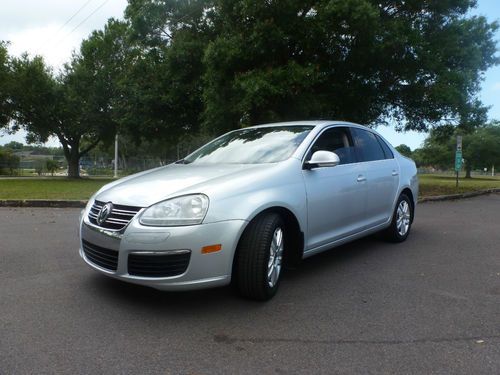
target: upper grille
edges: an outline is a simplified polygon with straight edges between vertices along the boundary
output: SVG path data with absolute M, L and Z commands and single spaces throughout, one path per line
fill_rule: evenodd
M 116 271 L 118 262 L 118 251 L 105 248 L 92 244 L 82 239 L 82 246 L 84 253 L 88 260 L 97 265 L 112 271 Z
M 190 251 L 185 251 L 187 252 L 168 254 L 151 254 L 131 253 L 128 257 L 128 273 L 135 276 L 154 277 L 169 277 L 183 274 L 187 269 L 190 259 Z
M 141 209 L 141 207 L 130 206 L 120 205 L 113 205 L 111 212 L 103 223 L 98 224 L 97 220 L 99 213 L 105 202 L 100 201 L 96 200 L 92 206 L 89 212 L 88 217 L 90 222 L 95 225 L 108 229 L 116 230 L 120 230 L 124 228 Z

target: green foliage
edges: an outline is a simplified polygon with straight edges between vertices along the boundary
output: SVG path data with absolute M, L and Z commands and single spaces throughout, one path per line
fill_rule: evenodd
M 400 146 L 395 147 L 398 152 L 407 157 L 411 158 L 412 156 L 412 152 L 410 147 L 404 144 L 398 145 Z
M 0 175 L 3 174 L 8 173 L 11 175 L 15 175 L 17 169 L 19 169 L 20 159 L 17 155 L 13 154 L 10 149 L 0 149 Z
M 435 128 L 424 154 L 420 149 L 411 154 L 419 163 L 446 166 L 454 159 L 447 156 L 454 151 L 442 141 L 450 138 L 458 126 L 461 134 L 468 134 L 485 121 L 486 110 L 477 99 L 482 73 L 499 61 L 493 36 L 498 27 L 497 23 L 488 23 L 485 17 L 469 16 L 475 0 L 420 1 L 324 0 L 251 1 L 247 0 L 129 0 L 124 22 L 110 19 L 104 28 L 91 34 L 59 75 L 55 75 L 39 57 L 8 58 L 5 42 L 0 42 L 0 127 L 9 127 L 12 132 L 24 127 L 30 142 L 42 142 L 55 135 L 62 144 L 70 176 L 77 177 L 79 173 L 79 159 L 100 143 L 105 148 L 110 146 L 117 131 L 137 147 L 141 141 L 170 155 L 178 142 L 189 143 L 187 139 L 269 121 L 331 118 L 373 125 L 395 120 L 399 129 L 427 130 Z M 478 154 L 484 160 L 483 153 L 471 138 L 471 154 L 464 153 L 471 166 Z
M 203 109 L 202 95 L 203 53 L 208 40 L 207 35 L 199 30 L 204 1 L 180 2 L 165 1 L 167 2 L 131 1 L 126 14 L 132 26 L 128 29 L 130 45 L 127 54 L 126 70 L 119 80 L 120 95 L 117 101 L 117 119 L 121 123 L 123 132 L 128 132 L 138 142 L 142 139 L 155 140 L 159 139 L 171 146 L 184 136 L 199 131 L 199 116 Z M 180 15 L 183 24 L 178 24 L 173 21 Z
M 167 51 L 175 46 L 191 54 L 191 66 L 200 66 L 198 59 L 202 56 L 202 84 L 200 89 L 188 92 L 187 99 L 200 92 L 204 104 L 199 114 L 206 129 L 217 132 L 262 122 L 293 119 L 334 118 L 375 125 L 385 122 L 389 118 L 396 119 L 404 129 L 424 130 L 451 121 L 465 128 L 472 128 L 485 121 L 486 110 L 476 98 L 482 72 L 497 62 L 493 37 L 497 24 L 487 22 L 484 17 L 468 16 L 468 12 L 475 4 L 474 0 L 382 2 L 372 0 L 320 1 L 291 0 L 287 2 L 238 0 L 189 1 L 166 1 L 131 0 L 126 15 L 131 24 L 132 34 L 144 44 L 144 49 L 162 57 L 158 63 L 166 68 L 165 79 L 179 73 L 168 66 L 169 59 Z M 190 47 L 200 41 L 204 53 L 193 53 Z M 192 74 L 192 82 L 200 85 L 199 74 Z
M 9 101 L 9 97 L 11 81 L 10 69 L 9 60 L 7 52 L 7 43 L 0 40 L 0 128 L 4 127 L 9 123 L 12 113 L 12 108 Z
M 117 35 L 125 28 L 124 24 L 110 19 L 104 31 L 95 31 L 88 39 L 83 41 L 79 53 L 73 55 L 72 61 L 65 65 L 64 71 L 56 77 L 40 57 L 30 58 L 26 55 L 12 59 L 12 74 L 15 84 L 12 89 L 11 98 L 15 111 L 13 131 L 23 128 L 28 131 L 28 142 L 45 142 L 49 136 L 56 136 L 62 145 L 68 164 L 69 177 L 79 177 L 79 159 L 101 141 L 111 141 L 116 131 L 116 123 L 112 117 L 113 100 L 117 95 L 114 84 L 119 73 L 123 40 L 119 39 Z
M 24 146 L 22 143 L 14 141 L 12 141 L 10 142 L 5 144 L 3 147 L 6 148 L 13 150 L 21 150 L 25 147 Z
M 52 176 L 54 176 L 54 174 L 57 170 L 59 167 L 59 165 L 57 161 L 51 159 L 47 159 L 45 163 L 45 167 L 48 172 L 51 173 Z
M 42 174 L 46 169 L 46 160 L 42 159 L 36 159 L 34 163 L 34 169 L 38 176 L 41 176 Z
M 479 168 L 491 168 L 492 165 L 500 166 L 500 122 L 494 122 L 477 128 L 472 132 L 463 136 L 462 143 L 462 151 L 465 162 L 465 166 L 469 177 L 471 170 Z M 459 129 L 455 129 L 447 135 L 448 131 L 444 134 L 436 129 L 430 133 L 429 137 L 424 142 L 424 147 L 414 152 L 417 156 L 417 164 L 427 166 L 432 166 L 443 170 L 452 169 L 454 165 L 456 145 L 456 136 L 462 131 Z
M 28 131 L 30 142 L 45 142 L 51 134 L 62 132 L 62 122 L 59 115 L 61 108 L 60 103 L 62 96 L 58 86 L 58 83 L 53 76 L 51 71 L 45 64 L 41 57 L 37 57 L 30 59 L 26 54 L 18 58 L 13 58 L 11 61 L 12 70 L 11 71 L 13 82 L 16 82 L 11 86 L 10 98 L 15 111 L 14 122 L 11 130 L 16 131 L 21 127 Z
M 480 127 L 474 132 L 463 137 L 463 156 L 467 163 L 471 169 L 477 169 L 490 168 L 494 165 L 500 168 L 500 122 L 490 124 Z
M 47 147 L 35 144 L 29 145 L 14 141 L 10 142 L 0 146 L 0 152 L 2 149 L 6 150 L 10 150 L 16 152 L 21 151 L 25 152 L 29 152 L 33 155 L 47 155 L 60 156 L 64 156 L 64 152 L 62 147 Z

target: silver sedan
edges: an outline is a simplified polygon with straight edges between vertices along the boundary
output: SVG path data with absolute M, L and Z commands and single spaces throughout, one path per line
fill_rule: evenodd
M 89 266 L 103 274 L 125 281 L 165 290 L 182 290 L 235 284 L 242 295 L 252 299 L 266 300 L 272 297 L 278 289 L 283 266 L 297 264 L 304 258 L 367 235 L 380 231 L 389 241 L 402 242 L 409 236 L 418 194 L 417 170 L 413 161 L 401 155 L 375 131 L 357 124 L 332 121 L 303 121 L 255 126 L 233 131 L 219 137 L 176 163 L 123 178 L 105 186 L 91 198 L 80 219 L 80 255 Z

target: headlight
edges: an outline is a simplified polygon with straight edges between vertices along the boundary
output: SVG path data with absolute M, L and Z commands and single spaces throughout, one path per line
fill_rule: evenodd
M 208 197 L 202 194 L 193 194 L 170 199 L 153 205 L 145 210 L 141 216 L 139 222 L 144 225 L 151 226 L 177 226 L 201 224 L 205 216 L 208 209 L 209 201 Z

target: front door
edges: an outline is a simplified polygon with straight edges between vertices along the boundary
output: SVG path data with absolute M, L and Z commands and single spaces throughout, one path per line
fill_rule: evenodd
M 364 165 L 357 162 L 349 127 L 333 127 L 326 130 L 317 138 L 305 159 L 309 160 L 313 153 L 318 150 L 335 152 L 339 156 L 340 164 L 334 167 L 322 167 L 303 171 L 307 197 L 308 217 L 308 233 L 306 241 L 306 251 L 312 250 L 320 246 L 325 245 L 358 232 L 362 230 L 365 224 L 365 209 L 367 189 Z

